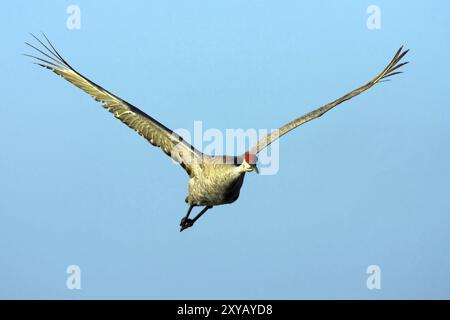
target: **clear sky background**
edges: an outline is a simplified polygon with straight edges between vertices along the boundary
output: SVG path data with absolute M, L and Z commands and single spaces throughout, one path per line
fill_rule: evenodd
M 450 108 L 449 101 L 450 55 L 450 3 L 446 1 L 202 1 L 17 1 L 3 4 L 0 14 L 2 40 L 0 152 L 0 298 L 210 298 L 368 298 L 450 298 Z M 233 204 L 214 208 L 192 228 L 180 234 L 178 223 L 186 211 L 187 175 L 165 155 L 107 113 L 87 95 L 50 72 L 32 65 L 21 53 L 31 52 L 22 42 L 33 40 L 27 33 L 45 31 L 66 59 L 82 73 L 171 127 L 192 129 L 195 120 L 202 120 L 204 128 L 275 128 L 367 82 L 383 69 L 401 44 L 411 48 L 405 73 L 374 88 L 282 138 L 280 145 L 280 171 L 274 176 L 247 175 L 240 199 Z M 75 264 L 81 267 L 81 290 L 66 289 L 66 267 Z M 66 29 L 67 7 L 76 3 L 81 8 L 81 30 Z M 381 30 L 368 30 L 366 8 L 373 3 L 381 8 Z M 381 290 L 367 290 L 367 266 L 378 265 L 381 269 Z

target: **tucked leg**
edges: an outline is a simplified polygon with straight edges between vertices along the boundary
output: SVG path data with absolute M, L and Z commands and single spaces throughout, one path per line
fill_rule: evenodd
M 181 227 L 180 232 L 192 226 L 205 212 L 211 208 L 213 207 L 211 206 L 205 206 L 193 219 L 189 219 L 188 217 L 193 206 L 191 206 L 186 216 L 186 217 L 183 218 L 180 224 Z
M 212 206 L 205 206 L 207 207 L 203 208 L 201 212 L 197 214 L 198 215 L 193 218 L 195 219 L 192 219 L 194 223 L 208 210 L 212 208 Z
M 187 213 L 185 217 L 183 217 L 180 223 L 180 226 L 182 226 L 186 223 L 185 222 L 189 220 L 189 216 L 194 206 L 195 205 L 190 205 L 190 206 Z

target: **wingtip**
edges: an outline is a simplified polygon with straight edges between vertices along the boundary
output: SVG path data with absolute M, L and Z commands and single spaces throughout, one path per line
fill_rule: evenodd
M 49 66 L 47 66 L 43 64 L 36 62 L 31 62 L 31 63 L 47 69 L 50 69 Z
M 42 30 L 41 32 L 42 36 L 50 43 L 50 42 L 48 38 L 44 32 Z

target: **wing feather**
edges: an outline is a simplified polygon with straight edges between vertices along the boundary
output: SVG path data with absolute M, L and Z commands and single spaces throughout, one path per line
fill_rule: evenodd
M 164 153 L 170 156 L 182 166 L 186 170 L 189 175 L 192 175 L 195 168 L 203 158 L 203 154 L 188 143 L 180 136 L 159 122 L 136 107 L 118 97 L 79 73 L 67 63 L 44 35 L 47 45 L 37 37 L 32 35 L 42 47 L 42 50 L 27 42 L 25 43 L 42 55 L 41 57 L 25 54 L 27 56 L 36 59 L 35 64 L 48 69 L 79 88 L 91 96 L 97 101 L 102 103 L 103 107 L 113 114 L 114 116 L 146 139 L 153 145 L 162 149 Z
M 363 86 L 339 98 L 292 121 L 281 127 L 277 130 L 265 136 L 258 141 L 258 143 L 249 149 L 249 154 L 257 154 L 273 142 L 285 134 L 303 124 L 307 122 L 322 116 L 322 115 L 338 105 L 354 97 L 367 90 L 379 82 L 384 81 L 389 77 L 401 73 L 400 71 L 395 71 L 409 62 L 399 63 L 403 57 L 407 54 L 409 50 L 404 51 L 402 46 L 396 53 L 392 60 L 384 70 L 372 80 Z

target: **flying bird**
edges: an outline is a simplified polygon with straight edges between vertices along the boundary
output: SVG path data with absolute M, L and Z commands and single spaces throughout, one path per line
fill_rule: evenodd
M 260 139 L 256 144 L 243 154 L 238 156 L 210 156 L 199 151 L 170 129 L 144 112 L 90 80 L 74 69 L 59 53 L 44 34 L 42 40 L 32 35 L 37 42 L 35 46 L 25 41 L 25 43 L 36 51 L 35 55 L 24 54 L 34 59 L 34 63 L 50 70 L 84 91 L 98 101 L 118 119 L 179 163 L 189 176 L 188 189 L 188 194 L 185 201 L 189 206 L 187 213 L 180 222 L 180 231 L 193 226 L 196 221 L 207 211 L 215 206 L 232 203 L 237 200 L 247 172 L 258 172 L 257 163 L 257 155 L 273 142 L 290 131 L 309 121 L 317 118 L 343 102 L 356 96 L 392 76 L 401 73 L 398 69 L 409 62 L 400 62 L 409 50 L 399 49 L 384 70 L 366 84 L 323 106 L 295 119 Z M 190 216 L 191 212 L 196 205 L 204 208 L 191 220 Z

